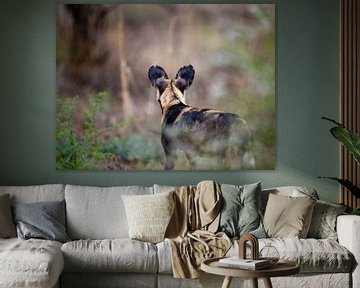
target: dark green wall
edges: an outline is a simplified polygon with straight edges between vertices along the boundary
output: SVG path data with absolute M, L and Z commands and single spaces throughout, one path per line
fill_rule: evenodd
M 334 201 L 338 200 L 337 185 L 329 181 L 316 179 L 320 175 L 330 175 L 337 176 L 339 167 L 337 145 L 328 132 L 330 125 L 320 118 L 324 116 L 338 118 L 338 0 L 304 0 L 260 1 L 276 4 L 276 45 L 277 159 L 276 170 L 270 171 L 235 172 L 141 172 L 61 172 L 55 170 L 55 11 L 56 1 L 32 0 L 25 1 L 13 0 L 2 0 L 0 7 L 0 185 L 22 185 L 46 183 L 67 183 L 102 186 L 139 184 L 150 185 L 154 183 L 179 185 L 184 184 L 192 184 L 204 179 L 213 179 L 222 183 L 247 183 L 252 181 L 263 180 L 265 187 L 280 185 L 307 185 L 315 187 L 319 192 L 322 199 Z M 91 3 L 91 1 L 74 1 L 74 3 Z M 254 1 L 241 1 L 245 3 L 261 3 Z

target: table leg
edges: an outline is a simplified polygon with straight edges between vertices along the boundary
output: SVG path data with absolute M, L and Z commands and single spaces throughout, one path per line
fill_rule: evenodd
M 256 278 L 251 278 L 252 283 L 252 287 L 254 288 L 258 288 L 258 279 Z
M 225 276 L 222 286 L 222 288 L 230 288 L 231 280 L 232 282 L 232 277 L 230 276 Z
M 270 278 L 266 277 L 268 278 L 263 278 L 265 286 L 265 288 L 273 288 Z

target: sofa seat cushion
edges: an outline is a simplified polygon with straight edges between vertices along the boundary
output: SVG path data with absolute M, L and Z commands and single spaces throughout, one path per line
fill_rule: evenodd
M 156 273 L 158 267 L 156 246 L 150 243 L 133 240 L 126 238 L 121 239 L 87 240 L 80 240 L 68 242 L 63 245 L 61 249 L 63 253 L 65 262 L 65 272 L 122 272 L 145 273 Z
M 300 265 L 302 273 L 323 273 L 332 272 L 337 273 L 344 272 L 346 273 L 351 271 L 355 262 L 352 254 L 344 247 L 334 240 L 326 239 L 318 239 L 278 238 L 268 238 L 266 239 L 259 239 L 259 249 L 261 250 L 265 245 L 274 246 L 277 250 L 279 252 L 280 258 L 294 261 Z M 172 273 L 171 258 L 171 249 L 166 241 L 157 244 L 159 264 L 159 273 L 167 274 Z M 233 256 L 238 255 L 238 243 L 236 240 L 227 254 L 227 256 Z
M 275 247 L 278 252 L 281 259 L 285 259 L 293 261 L 300 265 L 302 273 L 321 273 L 334 272 L 338 273 L 343 272 L 350 272 L 355 262 L 352 254 L 343 246 L 342 246 L 336 241 L 328 239 L 317 239 L 309 238 L 305 239 L 293 238 L 268 238 L 266 239 L 259 239 L 259 247 L 260 251 L 266 245 Z M 228 256 L 233 256 L 237 254 L 238 248 L 237 242 L 236 241 L 228 253 Z M 268 255 L 272 257 L 276 255 Z
M 50 287 L 54 286 L 63 270 L 64 264 L 64 260 L 61 251 L 61 243 L 54 241 L 36 239 L 24 240 L 16 238 L 9 239 L 0 239 L 0 287 L 26 287 L 28 288 L 35 287 L 39 288 L 44 287 Z
M 163 241 L 161 242 L 156 244 L 158 253 L 158 259 L 159 267 L 158 272 L 161 274 L 172 274 L 171 251 L 171 249 L 169 241 Z

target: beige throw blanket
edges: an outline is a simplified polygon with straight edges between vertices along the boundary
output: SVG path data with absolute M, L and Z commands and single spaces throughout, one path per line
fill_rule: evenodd
M 202 275 L 200 268 L 201 262 L 206 259 L 214 257 L 220 257 L 224 256 L 231 246 L 231 241 L 223 232 L 215 233 L 219 224 L 221 204 L 221 191 L 218 184 L 212 181 L 202 181 L 196 187 L 192 186 L 185 186 L 177 188 L 174 193 L 175 199 L 175 211 L 166 231 L 165 236 L 170 245 L 172 253 L 172 263 L 173 273 L 175 278 L 196 278 Z

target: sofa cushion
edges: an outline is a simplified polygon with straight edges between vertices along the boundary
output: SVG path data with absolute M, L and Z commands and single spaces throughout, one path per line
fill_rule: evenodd
M 330 239 L 337 240 L 336 223 L 337 217 L 345 212 L 347 208 L 345 205 L 341 205 L 318 200 L 315 204 L 310 227 L 307 237 L 311 238 L 322 239 L 326 239 L 326 238 Z
M 264 238 L 266 235 L 260 216 L 260 206 L 261 182 L 240 186 L 235 185 L 221 184 L 222 200 L 222 206 L 220 214 L 220 222 L 218 231 L 224 232 L 230 237 L 239 237 L 244 234 L 250 233 L 259 238 Z
M 66 235 L 65 220 L 65 200 L 60 201 L 53 201 L 37 202 L 25 204 L 21 203 L 15 204 L 13 207 L 14 220 L 16 224 L 17 232 L 19 238 L 26 239 L 35 238 L 51 240 L 55 240 L 61 242 L 69 241 L 71 239 Z
M 164 238 L 165 233 L 170 220 L 174 212 L 175 202 L 173 195 L 174 191 L 173 191 L 152 195 L 124 195 L 123 197 L 129 228 L 129 238 L 154 243 L 161 242 Z
M 24 186 L 0 186 L 0 195 L 6 194 L 10 194 L 11 204 L 22 203 L 28 203 L 44 201 L 59 201 L 64 200 L 64 192 L 65 186 L 61 184 L 48 184 L 46 185 Z
M 122 199 L 122 195 L 140 195 L 153 193 L 153 187 L 133 186 L 124 186 L 100 188 L 96 187 L 86 186 L 67 185 L 65 189 L 66 209 L 68 234 L 71 239 L 105 239 L 128 238 L 128 227 L 125 209 Z
M 158 268 L 158 272 L 161 274 L 172 274 L 172 272 L 171 247 L 169 241 L 163 241 L 156 244 L 157 249 L 158 263 L 159 267 Z
M 298 237 L 305 238 L 309 229 L 313 210 L 316 200 L 308 196 L 306 197 L 292 197 L 270 194 L 266 208 L 263 222 L 265 230 L 269 237 Z
M 269 239 L 263 239 L 259 249 L 266 245 L 274 246 L 279 253 L 281 258 L 297 262 L 301 267 L 301 272 L 350 272 L 354 263 L 353 255 L 343 246 L 341 246 L 337 241 L 326 239 L 310 239 L 282 238 L 284 239 L 276 238 L 271 238 Z
M 149 243 L 135 240 L 125 239 L 106 239 L 102 240 L 81 240 L 68 242 L 63 245 L 61 249 L 63 253 L 65 261 L 65 272 L 120 272 L 143 273 L 155 273 L 158 267 L 157 262 L 157 256 L 156 245 Z
M 11 211 L 10 197 L 9 194 L 5 194 L 0 196 L 0 238 L 9 238 L 16 237 L 16 231 Z
M 344 247 L 334 240 L 324 239 L 310 239 L 288 238 L 264 238 L 259 240 L 259 248 L 260 250 L 266 245 L 275 247 L 279 254 L 280 258 L 294 261 L 300 265 L 302 273 L 342 273 L 340 272 L 349 273 L 354 265 L 354 259 L 352 254 Z M 166 274 L 172 274 L 171 257 L 171 249 L 168 241 L 164 241 L 157 244 L 159 267 L 159 273 Z M 238 241 L 234 241 L 226 256 L 233 256 L 238 255 L 239 248 Z M 250 248 L 246 251 L 249 258 L 250 256 Z
M 178 187 L 176 186 L 172 186 L 164 185 L 154 184 L 153 186 L 154 194 L 169 192 L 174 190 Z
M 36 287 L 52 287 L 54 286 L 63 270 L 64 264 L 63 256 L 61 252 L 61 243 L 54 241 L 36 239 L 24 240 L 16 238 L 10 239 L 0 239 L 0 287 L 16 287 L 21 288 L 25 287 L 29 288 Z

